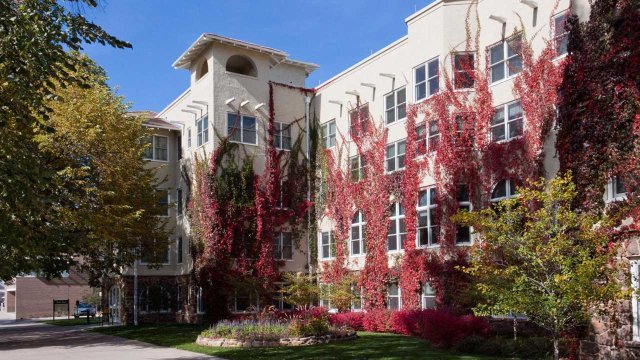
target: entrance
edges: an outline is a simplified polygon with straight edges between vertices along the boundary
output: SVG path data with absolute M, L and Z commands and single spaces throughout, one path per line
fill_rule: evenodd
M 116 324 L 120 324 L 120 289 L 116 286 L 112 286 L 109 292 L 109 322 Z

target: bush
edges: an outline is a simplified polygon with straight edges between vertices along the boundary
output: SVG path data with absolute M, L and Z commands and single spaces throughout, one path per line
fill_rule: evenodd
M 365 313 L 361 312 L 350 312 L 346 313 L 340 313 L 331 315 L 329 319 L 330 323 L 335 326 L 342 327 L 347 327 L 354 330 L 359 331 L 364 330 L 363 321 Z
M 299 337 L 318 336 L 325 335 L 329 333 L 329 324 L 327 320 L 322 318 L 316 318 L 312 317 L 310 318 L 298 318 L 291 321 L 288 328 L 291 337 Z
M 279 322 L 257 322 L 252 320 L 236 321 L 231 321 L 225 320 L 217 323 L 209 329 L 203 331 L 200 335 L 210 338 L 224 338 L 244 340 L 277 340 L 283 337 L 288 337 L 289 330 L 287 325 Z
M 474 336 L 486 337 L 489 333 L 489 324 L 486 319 L 477 317 L 470 315 L 456 316 L 447 309 L 443 309 L 433 310 L 423 310 L 417 320 L 417 325 L 416 335 L 432 343 L 435 347 L 449 348 L 462 339 L 470 336 Z
M 417 310 L 401 310 L 392 312 L 390 319 L 390 327 L 392 332 L 405 335 L 418 335 L 418 330 L 417 326 L 419 322 L 419 320 L 423 313 L 423 311 Z
M 365 331 L 376 332 L 387 332 L 391 331 L 390 321 L 391 312 L 383 309 L 377 310 L 371 310 L 366 312 L 363 318 L 363 328 Z
M 517 357 L 527 359 L 534 359 L 547 358 L 551 355 L 553 350 L 551 341 L 548 338 L 538 337 L 518 338 L 518 340 L 496 337 L 487 339 L 479 336 L 471 336 L 460 340 L 454 345 L 454 349 L 458 352 L 463 353 L 475 354 L 499 357 Z

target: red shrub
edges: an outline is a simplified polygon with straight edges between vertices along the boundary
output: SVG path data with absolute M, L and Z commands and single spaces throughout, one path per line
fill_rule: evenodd
M 342 313 L 334 314 L 330 316 L 330 324 L 338 326 L 346 326 L 354 330 L 359 331 L 364 330 L 363 323 L 365 313 L 361 312 L 349 312 L 347 313 Z
M 435 346 L 445 348 L 449 348 L 455 343 L 462 339 L 472 335 L 483 336 L 487 336 L 489 331 L 489 325 L 486 319 L 477 317 L 471 315 L 457 316 L 453 314 L 447 309 L 430 310 L 423 310 L 417 320 L 415 335 L 420 337 L 430 342 Z
M 363 319 L 363 327 L 365 331 L 378 332 L 387 332 L 391 331 L 390 320 L 389 322 L 391 313 L 389 310 L 379 309 L 381 310 L 371 310 L 366 312 Z
M 390 324 L 389 326 L 392 332 L 405 335 L 417 335 L 417 325 L 419 317 L 422 315 L 422 311 L 418 310 L 400 310 L 392 312 L 389 320 Z
M 329 319 L 329 316 L 328 309 L 324 307 L 313 307 L 307 311 L 308 315 L 312 318 L 318 318 Z

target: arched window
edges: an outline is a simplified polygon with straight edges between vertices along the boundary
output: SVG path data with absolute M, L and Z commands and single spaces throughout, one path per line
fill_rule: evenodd
M 492 192 L 490 202 L 498 202 L 505 199 L 511 198 L 517 194 L 516 186 L 517 186 L 515 179 L 503 179 L 497 183 Z
M 351 256 L 357 256 L 365 254 L 365 250 L 364 235 L 366 227 L 364 217 L 362 211 L 358 211 L 352 220 L 350 240 L 351 244 Z
M 208 63 L 205 59 L 199 67 L 196 72 L 196 80 L 198 80 L 208 73 L 209 70 Z
M 245 75 L 255 77 L 257 77 L 257 70 L 255 65 L 251 59 L 245 56 L 241 55 L 233 55 L 227 60 L 226 67 L 226 71 L 229 72 Z

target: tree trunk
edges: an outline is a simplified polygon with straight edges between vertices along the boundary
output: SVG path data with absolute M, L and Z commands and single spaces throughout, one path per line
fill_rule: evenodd
M 560 356 L 559 355 L 559 340 L 556 338 L 553 339 L 554 355 L 554 360 L 559 360 Z
M 518 325 L 517 318 L 517 317 L 514 313 L 513 322 L 513 336 L 514 340 L 517 340 L 517 323 Z

